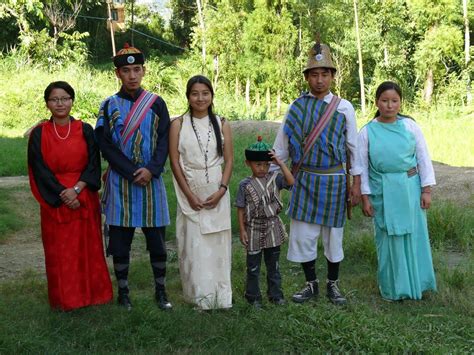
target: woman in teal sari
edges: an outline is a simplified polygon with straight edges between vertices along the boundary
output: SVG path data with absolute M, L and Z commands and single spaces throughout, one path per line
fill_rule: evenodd
M 433 168 L 424 137 L 420 128 L 413 119 L 399 114 L 402 97 L 401 89 L 395 82 L 383 82 L 376 91 L 376 105 L 378 109 L 375 118 L 362 128 L 359 134 L 358 155 L 358 162 L 362 170 L 361 177 L 362 209 L 365 216 L 374 218 L 375 238 L 378 263 L 378 283 L 382 297 L 388 300 L 421 299 L 424 291 L 431 290 L 436 291 L 436 283 L 433 266 L 428 232 L 426 212 L 431 203 L 431 186 L 436 183 Z

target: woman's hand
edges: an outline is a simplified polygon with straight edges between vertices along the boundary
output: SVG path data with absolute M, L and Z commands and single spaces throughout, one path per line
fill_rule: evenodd
M 429 209 L 431 204 L 431 193 L 429 192 L 422 192 L 421 197 L 421 208 L 424 209 Z
M 65 205 L 69 208 L 74 210 L 79 208 L 80 207 L 80 203 L 78 199 L 76 198 L 75 200 L 65 203 Z
M 223 187 L 219 188 L 220 189 L 208 197 L 204 203 L 204 208 L 208 209 L 212 209 L 216 207 L 220 200 L 225 194 L 226 190 Z
M 75 200 L 76 200 L 78 195 L 73 188 L 66 188 L 68 189 L 64 189 L 60 194 L 60 197 L 63 203 L 69 206 L 68 203 L 70 203 Z
M 193 194 L 187 198 L 190 205 L 193 210 L 198 211 L 204 208 L 204 203 L 195 195 Z
M 373 217 L 374 215 L 374 211 L 372 206 L 367 195 L 362 195 L 362 211 L 365 217 Z

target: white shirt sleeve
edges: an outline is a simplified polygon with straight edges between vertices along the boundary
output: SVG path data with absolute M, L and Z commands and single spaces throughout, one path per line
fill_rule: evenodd
M 360 131 L 358 135 L 357 156 L 356 161 L 357 159 L 358 168 L 360 169 L 361 183 L 361 194 L 370 195 L 371 193 L 369 182 L 369 168 L 368 145 L 368 136 L 366 127 L 364 126 Z
M 286 134 L 283 129 L 286 121 L 286 114 L 278 130 L 274 143 L 273 148 L 277 157 L 284 163 L 286 164 L 289 159 L 289 148 L 288 150 L 289 142 L 289 138 Z M 270 172 L 272 172 L 280 169 L 279 165 L 271 164 L 270 168 Z
M 360 170 L 358 166 L 357 159 L 357 142 L 358 138 L 355 110 L 350 102 L 342 98 L 338 106 L 337 111 L 345 115 L 346 121 L 346 145 L 349 151 L 349 156 L 351 164 L 351 168 L 349 172 L 352 175 L 360 175 Z M 329 102 L 333 95 L 331 94 L 325 97 L 325 101 Z
M 418 173 L 419 173 L 422 187 L 436 185 L 434 170 L 427 146 L 424 136 L 418 124 L 414 120 L 410 119 L 404 119 L 403 121 L 408 131 L 412 132 L 414 134 L 416 145 L 416 153 Z
M 349 173 L 352 175 L 359 175 L 360 173 L 357 163 L 356 153 L 357 147 L 357 128 L 355 111 L 351 103 L 342 98 L 337 108 L 337 111 L 345 115 L 346 121 L 346 139 L 347 147 L 349 150 L 349 155 L 351 160 L 352 166 Z M 282 162 L 286 163 L 289 158 L 289 138 L 283 130 L 287 115 L 285 117 L 281 124 L 276 137 L 273 148 L 275 151 L 276 155 Z M 330 102 L 334 94 L 330 93 L 324 97 L 324 102 L 330 103 Z M 270 171 L 278 170 L 276 169 L 280 168 L 272 164 Z

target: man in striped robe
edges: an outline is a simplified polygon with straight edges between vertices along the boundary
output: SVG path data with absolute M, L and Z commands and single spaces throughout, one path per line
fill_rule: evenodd
M 102 155 L 110 163 L 104 178 L 103 206 L 110 237 L 107 252 L 113 256 L 114 270 L 118 284 L 118 303 L 130 311 L 132 305 L 129 297 L 128 276 L 130 257 L 130 249 L 136 227 L 140 227 L 145 235 L 155 282 L 155 297 L 160 309 L 170 309 L 172 305 L 168 302 L 165 287 L 166 262 L 167 254 L 165 243 L 165 226 L 170 223 L 166 191 L 161 174 L 168 155 L 168 139 L 170 120 L 166 104 L 162 98 L 141 88 L 141 82 L 145 73 L 144 56 L 138 49 L 126 46 L 113 58 L 116 76 L 121 80 L 122 86 L 119 92 L 103 101 L 101 105 L 95 132 Z
M 306 286 L 292 296 L 293 302 L 302 303 L 319 295 L 319 283 L 315 270 L 318 237 L 322 237 L 328 270 L 327 277 L 327 296 L 332 303 L 341 305 L 347 302 L 338 287 L 339 265 L 343 258 L 343 228 L 345 221 L 346 179 L 344 167 L 347 148 L 352 161 L 355 156 L 357 137 L 356 119 L 353 107 L 347 100 L 342 99 L 312 147 L 305 156 L 303 152 L 306 140 L 324 113 L 334 96 L 330 89 L 336 70 L 331 58 L 329 47 L 317 42 L 310 51 L 307 65 L 303 72 L 311 92 L 302 95 L 291 104 L 277 135 L 274 146 L 277 156 L 284 161 L 291 159 L 293 167 L 299 166 L 299 170 L 295 173 L 295 184 L 292 188 L 288 213 L 291 218 L 288 257 L 290 261 L 301 263 L 306 279 Z M 358 202 L 361 193 L 353 190 L 353 202 Z M 350 172 L 353 175 L 361 174 L 353 168 Z

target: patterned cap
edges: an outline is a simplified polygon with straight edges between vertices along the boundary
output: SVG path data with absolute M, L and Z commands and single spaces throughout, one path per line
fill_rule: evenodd
M 251 144 L 246 148 L 245 152 L 245 156 L 247 160 L 252 161 L 271 161 L 272 159 L 269 154 L 272 148 L 270 144 L 264 142 L 262 136 L 257 136 L 257 142 Z
M 123 49 L 119 50 L 113 58 L 113 63 L 117 69 L 127 65 L 131 65 L 144 64 L 145 60 L 143 53 L 138 49 L 134 47 L 129 46 L 126 42 Z
M 303 71 L 303 73 L 312 69 L 319 68 L 326 68 L 331 69 L 335 71 L 337 70 L 332 61 L 331 55 L 329 47 L 325 44 L 320 43 L 318 39 L 308 53 L 308 60 L 305 68 Z

